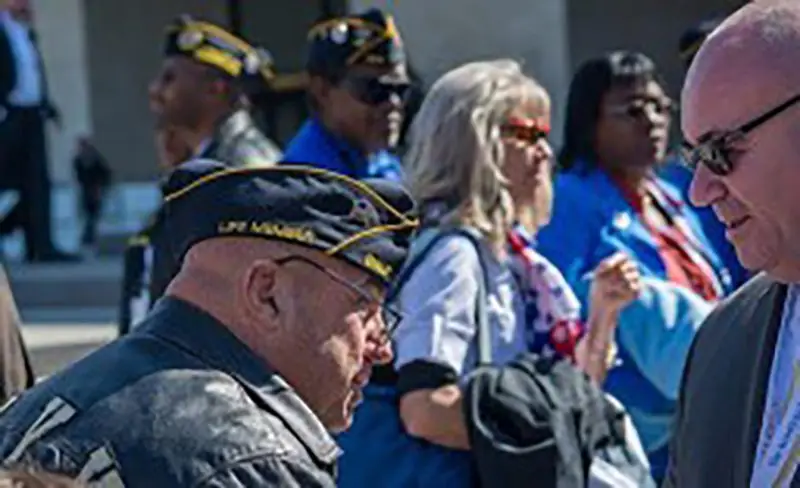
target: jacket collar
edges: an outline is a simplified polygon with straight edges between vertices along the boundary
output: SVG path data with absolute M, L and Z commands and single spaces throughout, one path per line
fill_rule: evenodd
M 245 110 L 241 109 L 233 112 L 229 115 L 221 120 L 211 137 L 207 139 L 208 143 L 202 148 L 198 148 L 196 157 L 203 158 L 211 157 L 217 151 L 221 141 L 232 140 L 255 125 L 251 115 Z
M 209 314 L 189 303 L 172 297 L 165 297 L 157 302 L 151 315 L 134 333 L 152 334 L 191 354 L 210 367 L 228 374 L 240 384 L 258 407 L 276 414 L 304 445 L 318 462 L 324 465 L 333 465 L 340 453 L 340 449 L 316 416 L 284 379 L 265 362 L 257 356 L 222 324 Z
M 771 370 L 789 286 L 771 281 L 763 275 L 758 278 L 768 283 L 758 296 L 747 298 L 752 300 L 752 311 L 749 322 L 751 333 L 750 338 L 752 346 L 749 350 L 750 357 L 742 358 L 743 362 L 748 362 L 752 365 L 742 371 L 749 371 L 750 377 L 741 379 L 751 385 L 744 407 L 749 409 L 750 421 L 743 431 L 744 442 L 742 444 L 744 451 L 742 455 L 743 463 L 739 463 L 739 469 L 745 472 L 746 479 L 750 479 L 760 433 Z M 730 324 L 736 326 L 743 324 Z
M 324 125 L 318 117 L 311 117 L 309 123 L 314 132 L 327 144 L 334 150 L 343 164 L 356 175 L 359 175 L 365 171 L 368 164 L 368 160 L 365 155 L 351 144 L 341 137 L 333 133 L 327 128 Z

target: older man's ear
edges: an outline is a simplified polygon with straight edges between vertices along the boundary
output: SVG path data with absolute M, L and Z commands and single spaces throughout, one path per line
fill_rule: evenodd
M 279 288 L 278 279 L 278 266 L 272 261 L 268 259 L 263 259 L 254 262 L 248 269 L 242 277 L 241 286 L 244 310 L 247 316 L 258 322 L 261 328 L 269 329 L 279 326 L 280 318 L 280 308 L 278 304 L 280 300 L 275 299 Z

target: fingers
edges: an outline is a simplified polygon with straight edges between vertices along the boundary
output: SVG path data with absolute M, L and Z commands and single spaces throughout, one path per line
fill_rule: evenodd
M 627 255 L 621 252 L 617 252 L 605 259 L 600 262 L 596 269 L 596 273 L 602 273 L 615 268 L 630 260 Z
M 626 255 L 622 253 L 617 253 L 602 261 L 595 270 L 595 276 L 602 279 L 607 277 L 611 279 L 618 278 L 633 280 L 637 279 L 640 275 L 638 265 Z
M 637 264 L 629 258 L 623 254 L 617 254 L 605 260 L 606 268 L 595 273 L 595 280 L 599 286 L 599 289 L 606 298 L 615 301 L 629 301 L 637 296 L 641 287 L 641 275 Z

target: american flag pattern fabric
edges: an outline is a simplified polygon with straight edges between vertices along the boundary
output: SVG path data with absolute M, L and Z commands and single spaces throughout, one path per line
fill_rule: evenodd
M 573 357 L 576 344 L 586 331 L 581 318 L 581 305 L 575 294 L 560 271 L 543 256 L 535 251 L 533 241 L 522 228 L 517 227 L 509 233 L 508 242 L 510 250 L 511 268 L 521 292 L 525 306 L 526 332 L 528 340 L 529 350 L 547 356 L 562 356 Z

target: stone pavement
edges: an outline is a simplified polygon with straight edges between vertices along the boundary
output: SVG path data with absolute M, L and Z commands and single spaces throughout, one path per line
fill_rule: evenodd
M 61 323 L 25 323 L 22 332 L 25 344 L 29 352 L 35 373 L 39 377 L 50 375 L 67 365 L 77 360 L 106 343 L 116 338 L 117 332 L 115 324 Z

